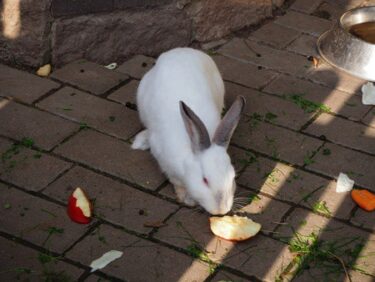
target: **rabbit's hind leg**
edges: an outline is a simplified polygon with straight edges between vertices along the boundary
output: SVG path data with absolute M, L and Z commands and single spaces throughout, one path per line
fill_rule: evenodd
M 178 201 L 187 205 L 188 206 L 195 206 L 196 204 L 195 200 L 192 199 L 187 193 L 185 188 L 181 186 L 178 186 L 174 185 L 174 188 Z
M 146 150 L 150 148 L 150 146 L 148 138 L 148 130 L 146 129 L 137 134 L 132 144 L 131 148 L 134 149 L 142 150 Z

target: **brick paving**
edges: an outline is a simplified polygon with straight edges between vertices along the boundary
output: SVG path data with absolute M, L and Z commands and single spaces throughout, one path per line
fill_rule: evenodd
M 315 45 L 317 37 L 329 28 L 343 10 L 371 1 L 322 1 L 295 0 L 287 11 L 249 34 L 235 36 L 214 44 L 208 52 L 216 62 L 225 80 L 226 102 L 230 104 L 238 94 L 247 98 L 245 111 L 229 149 L 237 174 L 237 195 L 243 202 L 235 210 L 262 224 L 262 230 L 256 237 L 241 243 L 226 241 L 214 236 L 209 229 L 208 214 L 179 204 L 167 179 L 161 172 L 149 152 L 131 150 L 130 145 L 136 133 L 143 129 L 137 114 L 135 94 L 141 78 L 154 64 L 155 58 L 138 55 L 121 64 L 116 70 L 109 70 L 95 63 L 79 60 L 54 71 L 49 78 L 41 78 L 27 72 L 0 65 L 0 257 L 0 281 L 214 281 L 299 281 L 348 281 L 359 282 L 375 280 L 375 213 L 364 212 L 354 204 L 348 193 L 336 194 L 337 175 L 342 171 L 355 180 L 355 187 L 374 190 L 375 138 L 375 107 L 361 104 L 360 86 L 365 82 L 338 71 L 321 61 L 316 69 L 309 60 L 309 56 L 317 56 Z M 94 203 L 94 219 L 88 226 L 72 223 L 66 213 L 67 199 L 72 190 L 78 186 L 84 188 Z M 124 251 L 124 256 L 99 271 L 89 274 L 89 263 L 111 249 Z

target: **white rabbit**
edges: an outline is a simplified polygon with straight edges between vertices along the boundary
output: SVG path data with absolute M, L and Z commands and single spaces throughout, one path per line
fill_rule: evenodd
M 221 114 L 224 102 L 224 84 L 220 74 L 213 60 L 203 52 L 189 48 L 177 48 L 161 54 L 154 67 L 145 74 L 140 83 L 137 94 L 137 102 L 140 118 L 146 129 L 139 133 L 132 144 L 132 148 L 145 150 L 149 148 L 163 171 L 174 186 L 177 197 L 180 201 L 191 206 L 198 203 L 207 211 L 212 214 L 225 214 L 231 210 L 236 187 L 234 179 L 235 171 L 226 150 L 244 107 L 245 101 L 243 97 L 238 97 L 221 122 Z

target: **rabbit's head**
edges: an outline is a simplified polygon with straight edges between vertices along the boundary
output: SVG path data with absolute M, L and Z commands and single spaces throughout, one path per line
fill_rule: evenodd
M 198 116 L 186 105 L 180 101 L 180 107 L 181 113 L 186 129 L 191 141 L 193 156 L 185 160 L 184 167 L 185 173 L 184 180 L 186 188 L 190 197 L 196 201 L 207 211 L 212 214 L 225 214 L 231 210 L 236 187 L 235 180 L 235 171 L 227 151 L 230 139 L 238 123 L 245 104 L 245 99 L 240 95 L 232 105 L 223 118 L 215 132 L 211 141 L 205 126 Z

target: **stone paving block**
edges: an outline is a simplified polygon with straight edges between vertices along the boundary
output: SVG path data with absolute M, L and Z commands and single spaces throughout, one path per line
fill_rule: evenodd
M 188 250 L 199 248 L 205 251 L 207 255 L 212 261 L 221 262 L 231 250 L 235 246 L 234 242 L 227 241 L 218 237 L 214 236 L 209 227 L 209 214 L 189 209 L 183 208 L 170 218 L 167 222 L 168 226 L 160 227 L 154 237 L 172 245 Z
M 375 6 L 375 1 L 373 0 L 366 0 L 363 2 L 359 4 L 362 6 Z
M 333 217 L 341 219 L 347 220 L 351 217 L 351 212 L 356 205 L 351 198 L 350 193 L 337 193 L 336 190 L 337 183 L 334 181 L 328 182 L 327 180 L 328 184 L 322 187 L 307 197 L 302 200 L 301 205 L 305 206 L 312 210 L 314 213 L 319 214 L 319 213 L 328 217 Z
M 322 60 L 320 60 L 319 66 L 316 68 L 313 67 L 308 69 L 308 71 L 298 76 L 312 81 L 316 83 L 321 84 L 333 89 L 336 89 L 350 93 L 354 93 L 361 94 L 361 87 L 366 81 L 348 74 L 344 72 L 334 68 L 329 65 Z
M 317 150 L 322 145 L 322 141 L 282 128 L 263 122 L 259 122 L 254 125 L 250 118 L 242 118 L 236 131 L 232 139 L 233 144 L 246 148 L 261 152 L 275 158 L 281 159 L 291 163 L 302 165 L 306 162 L 313 152 Z
M 313 12 L 321 3 L 324 0 L 316 0 L 312 1 L 310 0 L 296 0 L 291 6 L 290 8 L 293 10 L 306 13 L 309 14 Z
M 37 104 L 38 107 L 68 119 L 87 125 L 105 133 L 115 136 L 119 138 L 128 139 L 143 128 L 139 120 L 137 112 L 118 104 L 77 90 L 69 87 L 65 87 L 41 102 Z
M 264 25 L 249 36 L 249 40 L 255 40 L 263 42 L 277 48 L 278 49 L 282 49 L 299 36 L 300 33 L 296 31 L 274 23 L 275 22 L 271 22 L 265 25 Z
M 83 270 L 61 261 L 54 259 L 54 257 L 49 256 L 10 240 L 0 237 L 0 272 L 2 281 L 36 281 L 34 282 L 43 281 L 77 281 Z
M 249 188 L 269 195 L 274 198 L 305 206 L 313 210 L 317 209 L 319 204 L 323 204 L 327 208 L 326 215 L 344 219 L 349 219 L 351 211 L 355 206 L 348 193 L 335 193 L 336 182 L 328 180 L 284 164 L 272 161 L 258 156 L 255 160 L 253 159 L 238 179 L 237 183 Z
M 318 281 L 336 281 L 351 282 L 349 281 L 356 282 L 374 282 L 374 276 L 365 275 L 353 270 L 349 270 L 348 273 L 352 279 L 350 281 L 345 274 L 337 270 L 333 271 L 329 274 L 327 274 L 328 270 L 318 266 L 313 266 L 308 269 L 304 270 L 301 274 L 297 276 L 292 280 L 297 282 Z
M 62 253 L 76 241 L 86 232 L 90 225 L 82 225 L 72 222 L 68 216 L 65 208 L 39 198 L 30 195 L 13 188 L 6 187 L 3 185 L 0 186 L 0 207 L 1 211 L 0 216 L 0 230 L 9 234 L 16 236 L 52 251 Z
M 150 223 L 161 222 L 170 214 L 176 210 L 178 206 L 123 184 L 80 167 L 75 167 L 42 192 L 47 195 L 60 201 L 65 202 L 76 187 L 80 187 L 85 190 L 91 199 L 95 199 L 94 212 L 99 217 L 111 222 L 140 233 L 149 233 L 153 228 L 144 227 L 144 223 Z
M 32 150 L 20 145 L 16 145 L 4 139 L 0 139 L 0 152 L 1 156 L 0 167 L 0 179 L 21 187 L 27 190 L 38 191 L 44 188 L 60 174 L 67 170 L 72 165 L 69 163 L 61 160 L 39 152 L 34 150 Z
M 84 130 L 56 149 L 55 152 L 75 161 L 85 164 L 94 168 L 124 179 L 142 186 L 149 189 L 155 189 L 167 179 L 160 171 L 156 161 L 155 161 L 149 151 L 132 150 L 129 144 L 120 140 L 89 130 Z
M 333 21 L 333 22 L 337 20 L 346 10 L 344 7 L 337 5 L 337 3 L 329 3 L 326 1 L 324 1 L 314 12 L 313 14 L 314 16 Z
M 238 186 L 236 190 L 235 197 L 235 202 L 233 206 L 232 210 L 238 213 L 246 214 L 250 218 L 259 223 L 262 224 L 262 233 L 268 234 L 272 231 L 281 220 L 282 217 L 290 207 L 289 205 L 272 199 L 265 196 L 259 195 L 252 191 L 250 191 Z M 168 185 L 160 191 L 160 195 L 161 194 L 170 198 L 175 199 L 175 194 L 172 185 Z
M 252 162 L 250 161 L 256 156 L 252 153 L 238 148 L 233 146 L 229 146 L 228 149 L 228 153 L 231 159 L 232 164 L 233 164 L 238 178 L 238 173 L 248 165 L 248 162 Z
M 224 79 L 225 80 L 230 81 L 244 85 L 249 87 L 258 89 L 265 85 L 272 79 L 277 75 L 277 73 L 267 70 L 261 67 L 260 69 L 256 66 L 233 59 L 218 55 L 212 57 L 216 63 Z M 227 95 L 228 94 L 229 90 L 226 90 Z
M 162 188 L 159 192 L 159 194 L 160 194 L 176 201 L 177 201 L 176 195 L 174 191 L 173 185 L 169 183 L 168 185 Z
M 314 157 L 312 163 L 307 166 L 307 169 L 335 178 L 337 178 L 340 172 L 346 173 L 350 178 L 354 180 L 356 184 L 369 189 L 375 190 L 373 185 L 375 182 L 375 175 L 373 172 L 373 166 L 375 162 L 375 157 L 348 149 L 331 143 L 326 143 Z
M 204 43 L 201 43 L 201 49 L 207 51 L 212 49 L 216 49 L 224 44 L 229 40 L 227 39 L 222 38 L 222 39 L 215 40 Z
M 208 216 L 205 214 L 200 214 L 186 209 L 182 209 L 168 220 L 168 226 L 160 228 L 155 235 L 156 238 L 173 245 L 189 250 L 194 249 L 201 249 L 212 260 L 216 262 L 220 262 L 228 266 L 243 272 L 250 276 L 254 276 L 266 281 L 274 281 L 280 270 L 290 262 L 291 258 L 289 251 L 285 245 L 259 234 L 249 240 L 237 243 L 224 240 L 217 237 L 212 234 L 209 227 Z
M 135 80 L 131 80 L 129 83 L 123 86 L 117 90 L 107 97 L 108 99 L 119 102 L 120 103 L 127 106 L 130 105 L 136 105 L 136 93 L 138 88 L 139 82 L 140 81 Z
M 351 94 L 338 90 L 334 90 L 308 81 L 295 78 L 288 76 L 282 75 L 267 86 L 263 91 L 265 92 L 282 96 L 299 95 L 306 99 L 314 102 L 323 104 L 329 107 L 331 112 L 339 114 L 353 120 L 359 121 L 364 116 L 368 110 L 368 106 L 362 105 L 361 97 L 357 95 Z
M 318 36 L 324 32 L 330 29 L 332 25 L 332 22 L 324 19 L 312 16 L 297 12 L 293 11 L 288 11 L 285 15 L 277 18 L 274 22 L 280 25 L 306 33 L 310 34 L 314 36 Z
M 235 204 L 234 206 L 234 210 L 240 213 L 242 213 L 256 222 L 262 225 L 261 231 L 266 234 L 272 235 L 272 232 L 282 220 L 282 218 L 291 207 L 290 205 L 281 202 L 259 194 L 246 190 L 242 188 L 239 189 L 237 188 L 235 199 L 238 198 L 239 203 L 242 208 L 237 209 Z
M 76 86 L 80 88 L 96 95 L 100 95 L 111 89 L 127 79 L 129 78 L 126 74 L 108 69 L 103 66 L 90 62 L 83 60 L 78 60 L 63 67 L 53 72 L 51 76 L 52 77 L 66 83 Z
M 255 124 L 260 122 L 263 120 L 270 122 L 274 124 L 281 125 L 296 130 L 298 130 L 312 118 L 314 114 L 314 112 L 308 113 L 296 105 L 291 101 L 270 95 L 231 83 L 226 83 L 226 104 L 231 105 L 237 96 L 241 95 L 245 97 L 246 103 L 244 113 L 251 117 L 251 123 Z
M 290 243 L 297 238 L 296 233 L 300 235 L 300 240 L 306 240 L 306 236 L 310 236 L 314 232 L 318 237 L 321 242 L 325 242 L 326 249 L 329 244 L 331 247 L 331 251 L 340 257 L 347 265 L 350 261 L 355 262 L 355 266 L 371 274 L 375 273 L 375 258 L 373 255 L 375 248 L 375 235 L 347 225 L 333 219 L 329 220 L 323 217 L 313 214 L 301 209 L 296 209 L 286 220 L 285 224 L 278 229 L 275 236 L 278 237 L 284 241 L 288 239 Z M 344 273 L 339 262 L 337 263 L 343 273 Z M 321 245 L 320 249 L 324 250 L 324 246 Z
M 288 51 L 291 51 L 301 55 L 308 56 L 313 56 L 318 57 L 318 53 L 316 45 L 317 39 L 316 37 L 309 35 L 303 34 L 290 44 L 287 48 Z
M 246 278 L 243 278 L 239 276 L 233 274 L 222 270 L 218 272 L 211 281 L 216 282 L 224 281 L 231 282 L 245 282 L 250 281 Z
M 371 212 L 368 212 L 360 208 L 358 208 L 353 217 L 352 217 L 350 221 L 355 225 L 372 230 L 375 232 L 375 213 Z
M 91 274 L 93 275 L 91 275 L 85 280 L 83 281 L 88 282 L 111 282 L 114 280 L 110 279 L 102 278 L 102 277 L 95 275 Z
M 327 114 L 323 113 L 304 131 L 308 133 L 316 136 L 320 136 L 324 135 L 327 139 L 337 144 L 340 144 L 352 148 L 375 155 L 375 129 L 370 127 L 365 126 L 361 124 Z
M 134 78 L 141 79 L 146 72 L 155 64 L 155 59 L 153 58 L 141 55 L 137 55 L 132 58 L 121 65 L 117 70 L 119 72 L 127 74 L 132 77 Z
M 372 127 L 375 127 L 375 107 L 371 109 L 362 120 L 362 122 Z
M 296 237 L 296 233 L 302 236 L 307 236 L 313 233 L 319 235 L 324 232 L 325 228 L 330 222 L 331 219 L 312 213 L 310 211 L 299 208 L 296 208 L 285 220 L 284 224 L 280 226 L 274 236 L 277 238 L 290 244 L 292 240 Z
M 349 0 L 351 1 L 345 0 L 325 0 L 325 2 L 332 4 L 336 4 L 336 6 L 340 6 L 346 9 L 347 10 L 352 9 L 365 4 L 368 0 Z
M 50 91 L 59 87 L 59 84 L 50 80 L 33 75 L 26 72 L 20 71 L 1 64 L 0 67 L 0 97 L 10 97 L 18 99 L 23 102 L 30 104 L 42 96 Z
M 283 51 L 259 44 L 253 41 L 238 38 L 234 38 L 229 42 L 218 50 L 219 53 L 227 57 L 233 58 L 241 61 L 246 62 L 274 70 L 297 75 L 306 72 L 306 67 L 311 64 L 305 57 L 285 51 Z
M 88 236 L 74 247 L 66 256 L 85 265 L 89 265 L 91 261 L 99 257 L 104 253 L 111 249 L 123 251 L 124 255 L 120 258 L 114 261 L 100 271 L 109 275 L 114 276 L 127 281 L 182 281 L 186 282 L 193 281 L 203 281 L 208 277 L 210 269 L 207 265 L 184 254 L 180 253 L 168 248 L 134 236 L 108 226 L 100 226 L 100 228 Z
M 0 98 L 0 120 L 5 121 L 0 123 L 0 131 L 2 135 L 14 139 L 20 140 L 26 137 L 33 139 L 35 146 L 46 150 L 50 150 L 78 129 L 78 125 L 42 111 L 19 104 L 18 103 Z
M 290 263 L 293 257 L 288 248 L 287 245 L 283 244 L 278 241 L 259 235 L 258 236 L 237 245 L 226 258 L 224 264 L 228 266 L 236 269 L 248 275 L 254 276 L 262 281 L 272 282 L 274 281 L 278 281 L 278 278 L 282 272 Z

